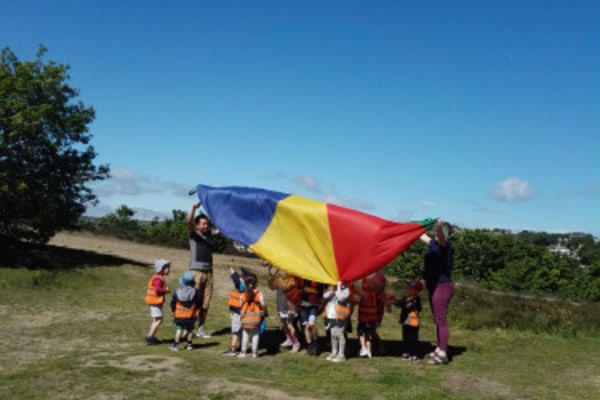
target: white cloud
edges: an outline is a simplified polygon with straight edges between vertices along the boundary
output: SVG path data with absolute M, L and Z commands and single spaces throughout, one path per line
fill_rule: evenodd
M 509 177 L 503 181 L 494 189 L 490 193 L 490 197 L 495 200 L 503 202 L 512 202 L 526 200 L 533 197 L 534 193 L 529 183 L 514 177 Z
M 432 201 L 426 200 L 424 200 L 419 202 L 419 206 L 424 209 L 426 210 L 430 210 L 434 208 L 436 205 L 436 203 Z
M 370 210 L 375 210 L 376 206 L 368 200 L 364 200 L 352 198 L 341 199 L 334 195 L 325 195 L 323 201 L 330 204 L 333 204 L 352 209 L 356 210 L 360 210 L 364 212 Z
M 308 175 L 302 175 L 304 176 L 299 176 L 294 179 L 295 183 L 313 192 L 319 192 L 322 190 L 320 190 L 318 181 L 314 178 Z
M 169 194 L 180 197 L 187 197 L 189 192 L 192 188 L 173 182 L 166 182 L 135 173 L 127 169 L 116 169 L 111 171 L 111 177 L 93 186 L 94 193 L 101 197 L 105 198 L 122 195 L 131 196 L 138 196 L 153 193 L 162 193 Z

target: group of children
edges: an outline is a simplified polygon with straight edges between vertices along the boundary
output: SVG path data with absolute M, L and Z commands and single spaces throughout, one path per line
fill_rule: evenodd
M 338 363 L 346 359 L 347 334 L 352 331 L 351 318 L 354 308 L 358 308 L 358 321 L 357 332 L 360 344 L 359 356 L 371 358 L 374 352 L 383 348 L 377 330 L 382 321 L 385 310 L 390 312 L 392 304 L 401 308 L 400 319 L 405 350 L 401 357 L 414 362 L 419 361 L 417 350 L 421 305 L 419 294 L 423 287 L 420 281 L 407 282 L 407 294 L 397 300 L 393 293 L 385 290 L 387 278 L 379 271 L 362 279 L 362 284 L 340 282 L 330 286 L 293 276 L 282 271 L 278 271 L 269 266 L 268 287 L 276 292 L 277 310 L 285 340 L 280 346 L 295 352 L 301 351 L 301 336 L 308 355 L 319 355 L 318 340 L 318 317 L 323 316 L 325 320 L 325 328 L 331 344 L 331 351 L 326 360 Z M 233 286 L 228 301 L 231 318 L 231 346 L 221 354 L 225 356 L 246 357 L 249 345 L 252 357 L 258 357 L 259 339 L 266 326 L 267 308 L 263 293 L 257 288 L 258 280 L 255 274 L 243 268 L 238 274 L 231 264 L 230 269 Z M 188 270 L 179 278 L 179 287 L 174 291 L 169 304 L 172 312 L 175 325 L 174 340 L 169 349 L 178 350 L 181 341 L 186 340 L 185 349 L 192 350 L 193 330 L 202 301 L 201 293 L 194 288 L 194 274 Z M 155 273 L 149 281 L 146 293 L 146 302 L 149 306 L 152 320 L 148 334 L 145 339 L 147 344 L 157 344 L 156 333 L 163 320 L 162 307 L 169 292 L 165 277 L 170 273 L 170 261 L 160 259 L 155 261 Z

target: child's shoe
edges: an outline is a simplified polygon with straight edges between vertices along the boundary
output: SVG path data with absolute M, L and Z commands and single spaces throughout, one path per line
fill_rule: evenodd
M 290 338 L 286 338 L 286 340 L 280 344 L 280 347 L 292 347 L 293 345 L 293 343 L 291 339 Z
M 193 344 L 191 343 L 187 343 L 185 349 L 188 350 L 193 350 Z
M 339 354 L 330 361 L 334 362 L 342 362 L 346 360 L 346 359 L 343 353 Z
M 234 350 L 230 348 L 231 349 L 228 349 L 223 352 L 222 351 L 222 356 L 229 356 L 229 357 L 238 355 L 238 353 Z
M 418 357 L 413 355 L 413 356 L 410 357 L 410 361 L 414 363 L 417 363 L 421 360 Z
M 196 333 L 196 337 L 203 338 L 208 339 L 206 338 L 211 338 L 211 335 L 207 332 L 205 331 L 203 327 L 199 327 Z
M 326 360 L 331 361 L 338 356 L 337 355 L 336 353 L 331 353 L 330 355 L 326 357 Z
M 292 353 L 296 353 L 300 351 L 301 347 L 300 342 L 298 342 L 294 344 L 293 343 L 291 351 Z
M 359 354 L 360 357 L 365 357 L 367 356 L 369 352 L 367 348 L 365 347 L 361 347 Z
M 246 354 L 242 352 L 241 352 L 236 356 L 239 358 L 245 358 L 246 356 Z
M 169 350 L 174 351 L 178 351 L 179 349 L 177 344 L 176 343 L 172 343 L 169 347 Z
M 410 360 L 410 358 L 411 358 L 409 353 L 402 353 L 400 357 L 403 360 Z
M 146 344 L 149 345 L 156 345 L 161 343 L 159 339 L 158 339 L 154 336 L 146 336 L 145 339 Z

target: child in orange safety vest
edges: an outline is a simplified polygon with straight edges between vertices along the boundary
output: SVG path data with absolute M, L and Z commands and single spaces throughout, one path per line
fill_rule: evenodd
M 202 303 L 202 297 L 199 292 L 194 286 L 194 275 L 192 271 L 188 270 L 182 276 L 179 281 L 180 284 L 173 294 L 170 304 L 171 312 L 172 310 L 176 330 L 174 340 L 168 349 L 177 351 L 181 339 L 187 340 L 186 350 L 193 350 L 193 345 L 192 341 L 194 336 L 193 332 L 194 324 L 197 318 L 198 313 Z
M 351 305 L 349 299 L 350 291 L 347 285 L 339 281 L 336 285 L 331 285 L 323 295 L 323 299 L 327 301 L 325 308 L 325 313 L 326 321 L 330 331 L 331 349 L 331 353 L 326 359 L 329 361 L 340 362 L 345 360 L 346 334 L 347 325 L 351 314 Z
M 236 271 L 233 266 L 233 260 L 232 258 L 230 268 L 230 275 L 233 285 L 228 301 L 228 305 L 231 316 L 231 338 L 230 347 L 221 353 L 224 356 L 237 356 L 241 342 L 242 332 L 241 311 L 243 296 L 245 292 L 245 285 L 243 276 Z M 242 274 L 244 271 L 243 266 L 242 269 Z
M 260 327 L 263 320 L 267 315 L 267 311 L 263 295 L 257 288 L 257 277 L 253 274 L 249 274 L 245 276 L 245 291 L 242 296 L 242 302 L 240 314 L 242 325 L 242 333 L 241 348 L 238 357 L 245 358 L 249 342 L 251 342 L 252 357 L 257 359 L 259 345 L 260 331 Z
M 419 338 L 420 314 L 422 308 L 419 293 L 423 287 L 421 281 L 416 280 L 414 281 L 407 281 L 407 295 L 393 302 L 396 306 L 401 308 L 401 312 L 399 322 L 402 326 L 402 332 L 405 349 L 401 356 L 402 359 L 417 362 L 420 360 L 417 354 L 417 347 Z
M 145 301 L 150 308 L 151 324 L 148 333 L 145 338 L 146 344 L 151 345 L 159 344 L 161 341 L 156 338 L 156 334 L 163 320 L 163 305 L 165 301 L 165 295 L 169 292 L 167 284 L 166 277 L 169 274 L 171 262 L 168 260 L 159 259 L 155 260 L 154 269 L 155 272 L 148 282 L 146 290 Z

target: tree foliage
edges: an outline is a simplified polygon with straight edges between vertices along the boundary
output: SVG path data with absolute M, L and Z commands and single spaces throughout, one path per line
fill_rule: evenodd
M 554 234 L 531 232 L 513 233 L 505 230 L 465 229 L 456 229 L 452 239 L 455 250 L 453 277 L 459 281 L 476 284 L 481 287 L 505 291 L 543 295 L 549 295 L 578 300 L 600 301 L 600 242 L 591 235 L 577 234 Z M 135 212 L 123 205 L 114 213 L 87 224 L 86 228 L 123 237 L 152 243 L 169 244 L 184 248 L 188 246 L 187 238 L 186 213 L 180 210 L 173 210 L 173 217 L 143 223 L 132 220 Z M 422 279 L 423 259 L 427 246 L 418 240 L 406 251 L 386 267 L 386 274 L 403 279 Z M 213 241 L 216 253 L 250 255 L 237 252 L 231 240 L 218 234 Z
M 459 280 L 476 283 L 488 288 L 536 294 L 550 294 L 572 299 L 600 301 L 600 243 L 592 235 L 578 234 L 553 234 L 533 232 L 512 233 L 508 231 L 476 229 L 477 230 L 457 230 L 452 239 L 455 250 L 455 257 L 453 277 Z M 421 278 L 423 258 L 427 248 L 419 241 L 388 266 L 388 273 L 406 279 Z
M 108 166 L 94 166 L 96 154 L 90 143 L 91 136 L 88 132 L 88 126 L 94 119 L 94 110 L 77 100 L 78 92 L 67 84 L 69 67 L 52 61 L 44 62 L 42 57 L 46 51 L 46 47 L 40 46 L 35 60 L 21 62 L 8 47 L 2 50 L 0 66 L 0 205 L 0 235 L 40 242 L 45 242 L 57 231 L 74 226 L 84 212 L 86 202 L 93 204 L 98 200 L 86 183 L 107 178 L 109 174 Z

